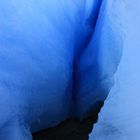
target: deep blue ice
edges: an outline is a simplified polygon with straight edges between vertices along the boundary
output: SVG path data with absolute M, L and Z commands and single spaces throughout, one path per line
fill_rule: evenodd
M 123 44 L 121 23 L 118 12 L 118 9 L 114 6 L 116 2 L 109 0 L 76 0 L 35 0 L 37 1 L 29 0 L 20 1 L 18 0 L 12 0 L 6 1 L 0 0 L 0 140 L 31 140 L 31 132 L 37 131 L 57 124 L 69 117 L 72 116 L 83 118 L 87 111 L 95 109 L 95 104 L 99 101 L 104 101 L 114 83 L 114 76 L 121 58 Z

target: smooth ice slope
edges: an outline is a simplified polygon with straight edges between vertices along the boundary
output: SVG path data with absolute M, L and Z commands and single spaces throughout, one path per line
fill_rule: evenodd
M 140 9 L 140 2 L 136 0 L 129 0 L 124 2 L 125 6 L 125 11 L 126 12 L 122 13 L 124 18 L 125 18 L 124 24 L 126 28 L 126 34 L 124 40 L 124 46 L 123 55 L 117 72 L 115 77 L 116 81 L 114 86 L 110 93 L 110 94 L 99 116 L 99 120 L 94 129 L 92 134 L 90 136 L 90 140 L 139 140 L 140 138 L 140 132 L 139 134 L 140 126 L 140 40 L 139 36 L 140 30 L 140 19 L 139 15 Z
M 109 91 L 113 84 L 113 76 L 115 72 L 121 56 L 121 45 L 122 47 L 121 35 L 118 30 L 120 25 L 118 26 L 119 22 L 113 18 L 112 11 L 108 5 L 106 0 L 77 0 L 79 1 L 71 0 L 23 0 L 12 0 L 6 1 L 0 0 L 0 140 L 27 140 L 31 139 L 30 130 L 32 132 L 52 126 L 73 115 L 82 118 L 90 110 L 94 110 L 98 101 L 104 101 Z M 114 20 L 116 24 L 113 24 Z

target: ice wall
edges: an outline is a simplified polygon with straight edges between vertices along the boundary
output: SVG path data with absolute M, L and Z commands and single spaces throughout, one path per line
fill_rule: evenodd
M 122 54 L 122 50 L 123 42 L 122 37 L 121 18 L 119 18 L 121 13 L 121 8 L 117 8 L 116 4 L 123 3 L 119 1 L 116 1 L 115 3 L 110 0 L 104 0 L 100 2 L 100 8 L 98 12 L 98 16 L 96 18 L 96 23 L 94 24 L 93 20 L 91 20 L 95 18 L 90 18 L 90 25 L 93 29 L 93 33 L 91 37 L 91 39 L 83 51 L 80 58 L 79 63 L 77 63 L 76 76 L 76 86 L 75 90 L 76 98 L 77 114 L 81 117 L 88 112 L 87 110 L 91 109 L 96 107 L 96 103 L 100 101 L 104 101 L 106 98 L 114 82 L 114 73 L 115 73 L 120 60 Z
M 4 1 L 0 0 L 0 140 L 20 140 L 31 139 L 30 131 L 36 131 L 56 124 L 69 117 L 71 112 L 72 96 L 71 92 L 72 90 L 73 56 L 76 49 L 75 42 L 77 42 L 77 35 L 86 15 L 85 11 L 86 9 L 86 1 L 80 0 L 77 2 L 69 0 L 35 0 L 37 1 L 27 0 L 22 1 L 16 0 Z
M 82 118 L 88 115 L 89 110 L 94 110 L 98 102 L 105 100 L 113 84 L 113 77 L 119 63 L 122 53 L 122 41 L 120 29 L 120 21 L 118 19 L 118 9 L 114 9 L 116 3 L 114 3 L 110 0 L 56 0 L 23 0 L 25 1 L 14 0 L 4 1 L 0 0 L 0 139 L 5 140 L 31 139 L 30 131 L 34 132 L 57 124 L 69 117 L 74 116 Z
M 123 54 L 119 67 L 115 76 L 115 84 L 111 91 L 109 96 L 106 101 L 104 106 L 99 116 L 99 120 L 90 136 L 90 140 L 136 140 L 140 139 L 140 132 L 139 134 L 140 126 L 140 93 L 139 95 L 140 89 L 140 63 L 139 59 L 140 55 L 140 47 L 139 49 L 140 43 L 139 35 L 140 27 L 140 19 L 139 14 L 140 10 L 140 2 L 135 0 L 127 0 L 129 1 L 124 1 L 125 6 L 125 10 L 122 14 L 125 19 L 123 24 L 124 24 L 126 31 L 124 41 Z

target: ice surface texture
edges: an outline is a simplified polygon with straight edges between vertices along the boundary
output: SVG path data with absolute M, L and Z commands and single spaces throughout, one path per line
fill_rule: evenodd
M 32 132 L 55 125 L 71 116 L 82 118 L 91 110 L 94 110 L 98 101 L 104 101 L 107 96 L 109 91 L 113 84 L 113 76 L 117 68 L 121 56 L 122 46 L 121 34 L 117 22 L 113 23 L 113 20 L 117 21 L 117 16 L 112 14 L 112 9 L 108 6 L 106 0 L 77 0 L 79 1 L 71 0 L 23 0 L 25 1 L 14 0 L 4 1 L 0 0 L 0 140 L 31 140 L 30 130 Z
M 139 61 L 140 53 L 140 41 L 139 37 L 140 25 L 140 19 L 139 15 L 140 7 L 140 2 L 136 0 L 129 0 L 123 2 L 124 6 L 125 6 L 125 10 L 121 12 L 124 19 L 124 23 L 126 32 L 124 39 L 124 46 L 123 55 L 119 66 L 115 76 L 115 84 L 111 91 L 109 96 L 105 103 L 105 105 L 102 110 L 99 116 L 99 120 L 97 124 L 94 129 L 93 133 L 90 136 L 90 140 L 139 140 L 140 138 L 140 132 L 139 134 L 140 126 L 140 59 Z M 121 4 L 119 4 L 118 7 L 121 7 Z

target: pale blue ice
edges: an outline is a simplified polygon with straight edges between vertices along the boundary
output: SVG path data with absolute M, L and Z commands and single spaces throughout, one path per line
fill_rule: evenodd
M 124 45 L 123 46 L 123 54 L 117 71 L 115 75 L 115 83 L 109 95 L 101 112 L 99 115 L 99 119 L 93 130 L 93 131 L 90 136 L 90 140 L 139 140 L 140 138 L 140 131 L 139 133 L 140 127 L 140 38 L 139 33 L 140 35 L 140 18 L 139 14 L 140 10 L 140 2 L 136 0 L 125 0 L 127 1 L 122 1 L 122 2 L 124 6 L 124 10 L 121 10 L 120 18 L 124 20 L 122 24 L 125 30 L 125 34 L 123 38 Z M 117 7 L 122 7 L 119 2 L 119 4 Z

